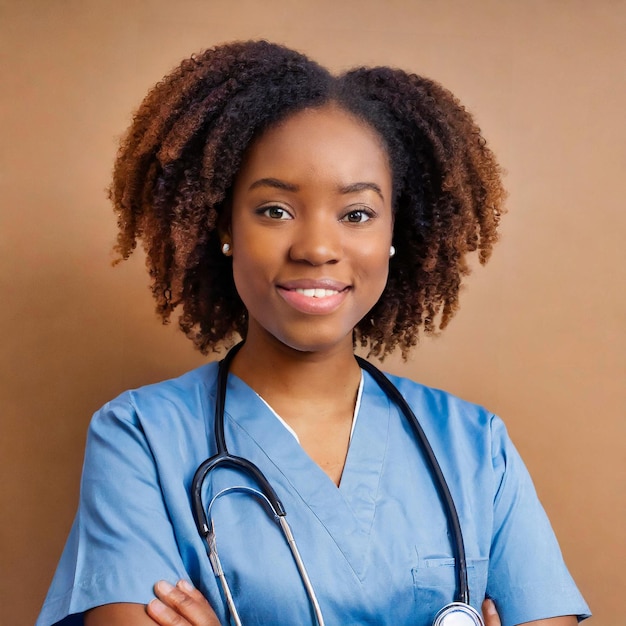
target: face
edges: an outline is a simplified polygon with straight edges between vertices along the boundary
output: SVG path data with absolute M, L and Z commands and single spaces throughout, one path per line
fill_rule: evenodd
M 377 134 L 368 126 L 334 104 L 298 112 L 264 133 L 249 148 L 234 186 L 230 230 L 222 238 L 231 245 L 235 286 L 249 314 L 248 342 L 260 340 L 277 341 L 297 351 L 313 352 L 345 347 L 352 350 L 352 330 L 378 300 L 386 284 L 393 224 L 391 202 L 391 175 L 388 156 Z

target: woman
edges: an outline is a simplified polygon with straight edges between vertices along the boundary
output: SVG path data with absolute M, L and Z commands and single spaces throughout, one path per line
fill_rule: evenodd
M 453 600 L 457 586 L 453 547 L 443 506 L 413 433 L 397 406 L 354 358 L 356 344 L 380 359 L 396 348 L 406 355 L 422 333 L 445 327 L 457 308 L 461 277 L 468 273 L 466 254 L 476 250 L 484 264 L 496 239 L 503 194 L 497 164 L 468 113 L 449 92 L 431 81 L 390 68 L 358 69 L 337 77 L 300 54 L 265 41 L 223 45 L 188 60 L 153 89 L 139 110 L 118 155 L 111 194 L 119 219 L 118 251 L 126 259 L 140 238 L 145 248 L 157 309 L 165 322 L 181 306 L 180 327 L 204 353 L 239 335 L 246 340 L 231 361 L 225 400 L 225 438 L 231 452 L 258 465 L 284 504 L 327 624 L 430 624 L 440 608 Z M 95 414 L 89 434 L 78 515 L 38 624 L 190 624 L 198 626 L 229 622 L 224 591 L 215 578 L 194 521 L 189 493 L 196 467 L 217 451 L 213 434 L 218 368 L 213 362 L 179 378 L 123 394 Z M 557 544 L 525 469 L 500 420 L 481 408 L 407 380 L 391 377 L 421 422 L 449 484 L 459 514 L 467 558 L 471 602 L 477 611 L 486 597 L 494 598 L 503 623 L 572 624 L 589 612 L 563 564 Z M 236 609 L 244 624 L 314 624 L 311 606 L 286 542 L 264 508 L 249 491 L 222 491 L 231 487 L 259 488 L 253 480 L 230 467 L 211 472 L 202 488 L 203 506 L 215 524 L 216 542 Z M 487 602 L 488 624 L 500 623 Z

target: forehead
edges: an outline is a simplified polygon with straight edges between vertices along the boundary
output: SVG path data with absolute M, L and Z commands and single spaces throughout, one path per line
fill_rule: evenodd
M 266 131 L 251 144 L 246 153 L 237 180 L 237 186 L 265 177 L 285 178 L 290 182 L 299 184 L 308 180 L 322 180 L 333 181 L 341 185 L 366 181 L 374 182 L 390 190 L 391 182 L 389 159 L 382 140 L 374 129 L 350 113 L 332 103 L 318 108 L 302 110 L 291 115 Z

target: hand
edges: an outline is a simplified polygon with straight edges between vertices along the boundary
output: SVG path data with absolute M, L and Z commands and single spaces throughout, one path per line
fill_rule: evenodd
M 501 622 L 494 603 L 492 599 L 486 598 L 482 605 L 482 610 L 485 626 L 501 626 Z
M 147 605 L 146 610 L 151 619 L 161 626 L 221 626 L 215 613 L 203 595 L 188 582 L 184 580 L 179 580 L 175 587 L 165 581 L 156 582 L 154 590 L 157 597 Z

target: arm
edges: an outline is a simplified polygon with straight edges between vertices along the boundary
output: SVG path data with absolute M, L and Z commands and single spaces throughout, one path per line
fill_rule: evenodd
M 219 620 L 203 595 L 186 581 L 182 580 L 174 587 L 164 581 L 157 583 L 154 588 L 157 598 L 153 600 L 146 606 L 140 604 L 122 603 L 117 603 L 105 605 L 95 608 L 85 614 L 84 620 L 85 626 L 153 626 L 157 624 L 161 626 L 220 626 Z
M 85 614 L 85 626 L 152 626 L 156 623 L 160 626 L 219 626 L 219 620 L 202 594 L 182 579 L 175 587 L 161 581 L 155 585 L 156 598 L 145 607 L 138 604 L 120 603 L 101 606 L 94 609 Z M 577 626 L 576 616 L 563 616 L 549 619 L 527 622 L 526 626 Z M 485 626 L 502 626 L 494 602 L 488 599 L 483 602 L 482 609 Z
M 119 603 L 104 605 L 88 611 L 84 618 L 85 626 L 153 626 L 157 624 L 161 626 L 219 626 L 219 621 L 206 600 L 201 593 L 184 581 L 180 581 L 175 588 L 162 581 L 155 585 L 155 592 L 158 598 L 146 606 L 128 603 Z M 578 620 L 573 616 L 564 616 L 555 618 L 526 622 L 526 626 L 576 626 Z M 501 622 L 493 602 L 486 599 L 482 606 L 485 626 L 501 626 Z
M 128 603 L 113 603 L 100 606 L 90 610 L 84 614 L 84 626 L 155 626 L 155 622 L 147 615 L 145 606 L 140 604 Z
M 524 626 L 577 626 L 578 622 L 576 617 L 572 615 L 568 616 L 564 616 L 547 619 L 544 619 L 530 622 L 526 622 Z
M 174 588 L 163 580 L 155 585 L 155 593 L 158 597 L 146 606 L 135 604 L 122 603 L 100 606 L 85 614 L 85 626 L 127 626 L 132 623 L 132 626 L 152 626 L 156 623 L 160 626 L 219 626 L 219 620 L 202 594 L 182 579 Z M 485 626 L 501 626 L 501 622 L 493 601 L 485 600 L 482 607 Z M 573 616 L 569 616 L 526 623 L 535 626 L 575 626 L 577 622 Z
M 496 600 L 504 624 L 530 624 L 552 626 L 570 626 L 589 616 L 589 609 L 577 589 L 563 561 L 562 555 L 546 514 L 538 498 L 527 470 L 500 420 L 492 418 L 492 456 L 494 476 L 493 534 L 490 555 L 487 594 Z M 548 615 L 556 615 L 560 617 L 544 619 Z
M 146 615 L 145 606 L 154 596 L 152 590 L 155 579 L 177 580 L 191 576 L 182 560 L 174 529 L 186 524 L 190 515 L 187 491 L 182 487 L 176 491 L 170 486 L 182 480 L 172 480 L 172 460 L 162 456 L 158 467 L 153 452 L 161 452 L 165 446 L 154 440 L 149 443 L 129 396 L 125 395 L 109 403 L 95 415 L 90 426 L 82 480 L 79 510 L 50 593 L 51 600 L 42 611 L 41 624 L 56 624 L 77 611 L 75 607 L 94 608 L 84 619 L 86 624 L 133 624 L 154 626 L 155 622 Z
M 527 622 L 519 626 L 577 626 L 578 621 L 576 617 L 572 615 L 568 616 L 564 616 Z M 491 599 L 486 599 L 482 605 L 483 618 L 486 626 L 501 626 L 501 622 L 494 603 Z

